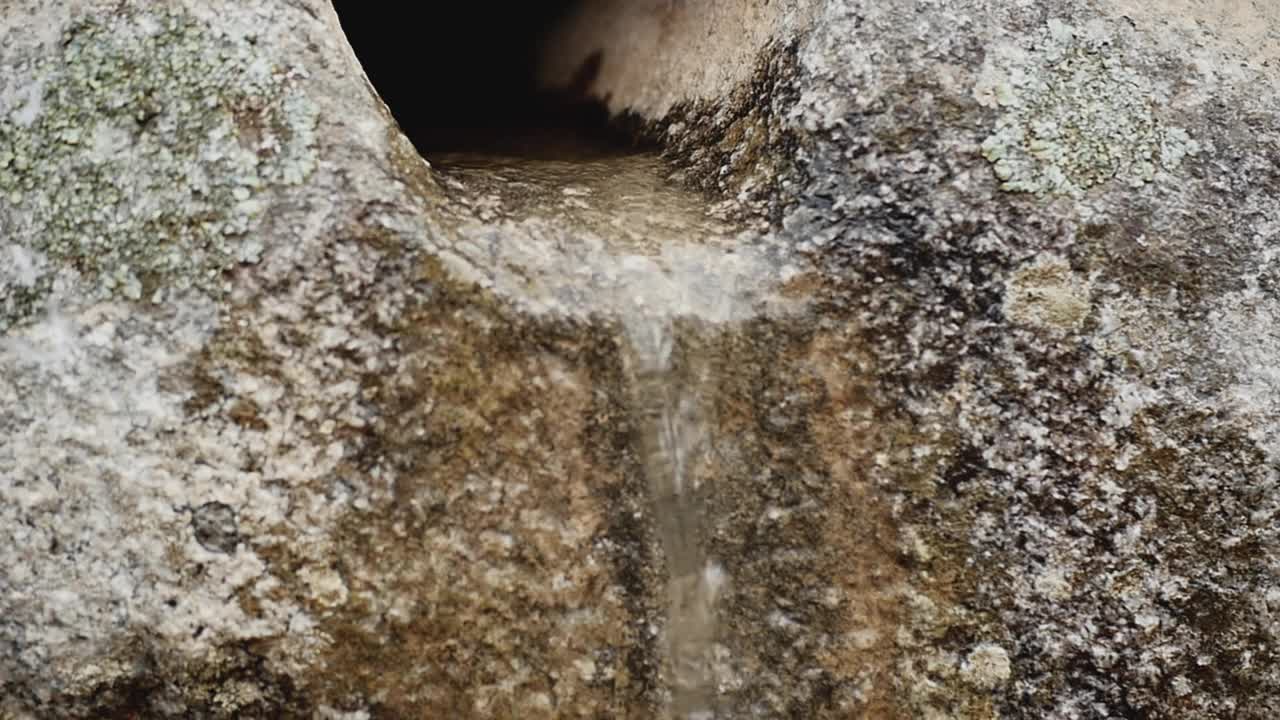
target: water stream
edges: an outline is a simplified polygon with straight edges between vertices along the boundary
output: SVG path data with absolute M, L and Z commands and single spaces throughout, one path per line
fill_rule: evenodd
M 650 154 L 593 155 L 571 161 L 467 155 L 439 157 L 446 187 L 456 190 L 456 202 L 473 220 L 460 222 L 451 235 L 460 239 L 440 254 L 457 272 L 512 298 L 531 312 L 611 318 L 620 325 L 638 451 L 648 487 L 652 520 L 665 557 L 668 590 L 665 638 L 670 717 L 674 720 L 712 720 L 717 717 L 718 607 L 728 587 L 728 574 L 707 552 L 706 499 L 718 478 L 702 477 L 698 467 L 712 438 L 712 420 L 698 401 L 707 361 L 681 349 L 679 332 L 699 332 L 752 317 L 774 301 L 769 291 L 778 283 L 778 269 L 748 237 L 710 214 L 707 201 L 677 188 L 666 179 L 662 161 Z
M 709 558 L 705 547 L 705 510 L 699 481 L 692 470 L 709 432 L 698 407 L 696 392 L 673 364 L 674 324 L 670 318 L 648 317 L 641 312 L 622 319 L 628 335 L 627 360 L 634 410 L 639 426 L 638 444 L 647 481 L 653 515 L 663 547 L 668 573 L 668 609 L 666 639 L 671 672 L 672 716 L 684 720 L 708 720 L 713 717 L 716 692 L 714 658 L 717 630 L 716 603 L 726 580 L 722 568 Z

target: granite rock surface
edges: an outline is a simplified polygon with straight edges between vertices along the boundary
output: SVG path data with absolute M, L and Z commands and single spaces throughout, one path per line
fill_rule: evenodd
M 1274 718 L 1280 694 L 1280 13 L 1251 2 L 746 0 L 621 4 L 617 22 L 566 19 L 563 68 L 609 46 L 592 90 L 662 147 L 662 157 L 506 164 L 424 161 L 395 127 L 324 0 L 45 1 L 0 3 L 0 714 L 0 718 L 647 718 L 667 715 L 682 670 L 669 651 L 674 599 L 701 598 L 714 621 L 709 666 L 718 718 Z M 714 594 L 680 594 L 667 511 L 646 480 L 647 402 L 637 383 L 638 331 L 654 327 L 682 438 L 682 475 L 701 515 L 688 540 L 715 563 Z

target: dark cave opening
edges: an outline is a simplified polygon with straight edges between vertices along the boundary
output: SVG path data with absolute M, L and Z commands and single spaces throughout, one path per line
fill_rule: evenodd
M 585 61 L 568 87 L 541 87 L 538 76 L 539 61 L 555 28 L 584 0 L 530 0 L 496 5 L 482 2 L 384 3 L 333 0 L 343 28 L 367 75 L 402 129 L 421 154 L 431 159 L 454 153 L 476 153 L 568 159 L 577 154 L 623 151 L 632 145 L 633 136 L 612 120 L 605 104 L 587 94 L 604 52 L 600 51 Z

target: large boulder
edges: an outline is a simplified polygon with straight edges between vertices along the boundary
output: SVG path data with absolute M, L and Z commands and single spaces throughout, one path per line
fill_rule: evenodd
M 0 660 L 0 718 L 200 717 L 1271 718 L 1280 703 L 1280 357 L 1280 11 L 1245 2 L 748 0 L 583 3 L 552 28 L 541 79 L 596 96 L 657 153 L 530 159 L 419 156 L 380 101 L 326 0 L 51 0 L 0 4 Z

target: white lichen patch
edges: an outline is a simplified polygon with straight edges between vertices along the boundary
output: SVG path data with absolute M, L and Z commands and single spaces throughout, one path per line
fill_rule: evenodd
M 1280 418 L 1280 303 L 1256 291 L 1247 290 L 1227 295 L 1211 312 L 1205 327 L 1207 335 L 1205 342 L 1215 349 L 1214 359 L 1233 381 L 1226 389 L 1223 399 L 1241 420 L 1248 435 L 1273 461 L 1280 460 L 1280 440 L 1275 431 Z
M 139 317 L 122 304 L 102 304 L 78 315 L 55 315 L 27 325 L 0 340 L 0 517 L 6 540 L 0 557 L 0 640 L 9 650 L 0 672 L 44 669 L 63 683 L 92 683 L 103 679 L 79 663 L 139 626 L 146 626 L 154 636 L 180 639 L 196 652 L 224 633 L 249 637 L 267 632 L 226 599 L 262 571 L 260 562 L 246 551 L 231 555 L 203 551 L 193 534 L 190 509 L 217 497 L 241 505 L 255 476 L 236 467 L 236 452 L 217 439 L 188 439 L 182 394 L 166 389 L 163 379 L 205 343 L 212 330 L 216 308 L 190 299 L 164 318 Z M 186 584 L 182 564 L 174 559 L 189 553 L 208 582 L 196 588 Z M 175 447 L 199 453 L 204 465 L 195 469 Z M 270 511 L 260 497 L 257 512 Z
M 21 245 L 13 244 L 0 249 L 0 286 L 10 286 L 16 288 L 31 288 L 35 285 L 40 275 L 43 263 L 43 259 L 39 254 L 33 253 Z
M 1006 316 L 1016 323 L 1048 329 L 1077 330 L 1088 316 L 1091 308 L 1091 289 L 1089 279 L 1078 276 L 1064 260 L 1054 257 L 1040 259 L 1013 273 L 1007 285 L 1004 306 Z
M 993 132 L 982 144 L 982 151 L 1006 191 L 1074 195 L 1114 179 L 1134 187 L 1153 181 L 1159 173 L 1176 170 L 1187 155 L 1198 152 L 1199 146 L 1185 130 L 1166 123 L 1159 110 L 1168 100 L 1166 92 L 1143 71 L 1136 58 L 1123 48 L 1115 31 L 1099 21 L 1081 29 L 1055 19 L 1039 35 L 1024 39 L 1024 45 L 992 48 L 975 91 L 979 101 L 1002 110 Z
M 348 381 L 354 365 L 335 363 L 328 346 L 312 345 L 270 378 L 253 367 L 222 375 L 224 388 L 204 411 L 194 410 L 187 376 L 215 339 L 221 306 L 196 295 L 145 311 L 121 302 L 100 303 L 77 314 L 52 313 L 12 329 L 0 339 L 0 524 L 7 542 L 0 550 L 0 645 L 12 650 L 0 656 L 0 675 L 39 680 L 51 692 L 83 696 L 138 671 L 135 665 L 90 671 L 91 665 L 141 634 L 155 644 L 205 662 L 227 644 L 267 637 L 282 639 L 281 666 L 292 668 L 311 662 L 316 648 L 327 642 L 310 612 L 333 611 L 347 602 L 350 591 L 342 574 L 332 568 L 333 546 L 327 530 L 347 512 L 356 491 L 329 487 L 345 449 L 332 435 L 335 423 L 364 426 L 368 418 L 350 416 L 359 385 Z M 281 298 L 245 321 L 267 352 L 283 352 L 279 322 L 303 311 Z M 346 307 L 309 297 L 304 302 L 334 324 L 317 326 L 318 336 L 352 323 Z M 263 549 L 286 544 L 300 560 L 300 570 L 278 578 Z M 341 346 L 363 350 L 377 342 L 349 329 Z M 253 422 L 236 422 L 237 405 L 261 407 Z M 298 281 L 300 291 L 314 290 L 316 281 Z M 334 266 L 351 269 L 344 256 Z M 314 482 L 325 490 L 303 491 Z
M 158 7 L 151 11 L 121 12 L 107 19 L 74 23 L 62 33 L 60 52 L 28 61 L 24 76 L 28 86 L 9 93 L 26 99 L 0 112 L 0 189 L 11 241 L 50 260 L 48 270 L 29 283 L 0 284 L 0 332 L 38 312 L 58 270 L 71 270 L 83 280 L 89 299 L 159 300 L 190 288 L 220 293 L 225 269 L 258 256 L 243 249 L 267 208 L 263 193 L 272 186 L 301 183 L 316 167 L 313 148 L 317 111 L 295 88 L 299 72 L 262 61 L 249 40 L 217 34 L 177 10 Z
M 1007 651 L 1000 646 L 988 643 L 984 643 L 975 647 L 961 667 L 961 671 L 965 678 L 974 684 L 984 688 L 996 688 L 1008 680 L 1012 674 L 1011 662 Z
M 299 578 L 307 585 L 316 601 L 321 605 L 327 608 L 337 607 L 346 602 L 349 596 L 348 588 L 341 575 L 331 568 L 307 567 L 299 571 Z

